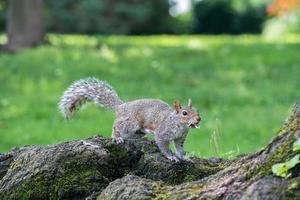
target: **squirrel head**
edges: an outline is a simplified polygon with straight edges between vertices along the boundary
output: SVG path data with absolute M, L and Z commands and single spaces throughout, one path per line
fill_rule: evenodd
M 177 115 L 178 115 L 180 119 L 180 123 L 183 124 L 187 125 L 190 128 L 199 128 L 199 123 L 201 119 L 201 118 L 198 111 L 195 107 L 192 106 L 192 102 L 189 98 L 188 103 L 189 104 L 185 107 L 181 107 L 180 103 L 177 99 L 174 103 L 174 106 L 176 114 Z

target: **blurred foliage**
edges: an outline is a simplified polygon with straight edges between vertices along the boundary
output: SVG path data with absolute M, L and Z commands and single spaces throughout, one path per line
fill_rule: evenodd
M 248 1 L 243 2 L 242 6 L 234 0 L 203 0 L 199 1 L 195 1 L 193 11 L 194 15 L 193 26 L 193 32 L 196 33 L 219 34 L 229 34 L 252 33 L 260 33 L 262 29 L 262 24 L 265 19 L 265 12 L 266 2 L 258 4 L 252 4 Z
M 65 89 L 74 81 L 81 78 L 92 76 L 108 81 L 118 92 L 121 98 L 126 101 L 139 98 L 159 98 L 171 104 L 178 98 L 184 106 L 189 98 L 193 99 L 193 103 L 199 110 L 202 116 L 201 128 L 190 132 L 185 145 L 186 150 L 201 156 L 214 156 L 214 146 L 218 143 L 218 153 L 224 156 L 253 151 L 265 145 L 277 131 L 287 115 L 289 107 L 296 101 L 300 99 L 299 89 L 300 85 L 300 56 L 300 36 L 291 36 L 273 41 L 268 41 L 261 37 L 248 35 L 238 36 L 153 36 L 149 37 L 116 36 L 48 35 L 49 44 L 15 54 L 0 54 L 0 151 L 6 151 L 14 146 L 21 146 L 27 144 L 50 144 L 65 140 L 86 138 L 99 133 L 110 138 L 114 114 L 92 104 L 87 106 L 76 114 L 72 120 L 66 122 L 59 112 L 57 106 L 60 97 Z
M 295 10 L 293 9 L 299 8 L 300 4 L 300 0 L 274 0 L 273 3 L 270 4 L 267 9 L 267 13 L 270 15 L 276 15 L 281 16 L 289 12 Z
M 277 39 L 287 34 L 300 34 L 300 9 L 296 9 L 294 10 L 286 13 L 282 16 L 279 16 L 273 17 L 267 20 L 264 25 L 264 30 L 263 32 L 264 36 L 270 39 Z
M 150 1 L 134 0 L 53 0 L 45 0 L 45 24 L 47 32 L 70 33 L 103 34 L 161 34 L 166 33 L 171 34 L 210 33 L 217 34 L 222 33 L 229 34 L 252 33 L 260 33 L 262 28 L 262 24 L 265 20 L 266 6 L 272 0 L 246 0 L 242 1 L 238 0 L 192 0 L 193 9 L 189 12 L 173 17 L 170 16 L 170 8 L 176 5 L 176 0 L 154 0 Z M 0 30 L 4 30 L 6 4 L 8 0 L 0 0 Z
M 232 32 L 236 34 L 247 33 L 261 33 L 263 25 L 264 20 L 266 19 L 265 10 L 265 6 L 261 6 L 257 7 L 250 6 L 246 9 L 236 13 L 231 24 Z
M 206 33 L 213 34 L 228 33 L 232 33 L 232 29 L 230 26 L 233 20 L 234 14 L 233 15 L 233 10 L 228 0 L 213 0 L 215 1 L 207 0 L 203 0 L 196 3 L 195 2 L 194 9 L 194 23 L 193 25 L 195 34 L 196 33 Z
M 192 33 L 192 13 L 190 12 L 186 12 L 188 13 L 181 14 L 172 18 L 172 20 L 170 22 L 170 29 L 172 34 L 188 34 Z
M 169 33 L 170 31 L 169 22 L 171 18 L 169 14 L 169 4 L 167 0 L 153 0 L 149 1 L 137 0 L 83 0 L 45 0 L 47 30 L 53 32 L 60 32 L 69 33 L 73 32 L 80 33 L 91 33 L 114 34 L 146 34 Z
M 281 37 L 286 34 L 296 33 L 299 34 L 300 32 L 300 0 L 274 0 L 274 2 L 273 3 L 269 5 L 267 10 L 269 15 L 272 16 L 265 22 L 263 34 L 268 38 L 275 39 Z
M 5 30 L 6 18 L 6 17 L 7 1 L 3 0 L 0 0 L 0 31 L 3 30 Z

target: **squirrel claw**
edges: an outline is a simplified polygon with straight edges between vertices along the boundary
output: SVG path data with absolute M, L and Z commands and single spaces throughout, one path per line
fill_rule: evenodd
M 172 161 L 179 162 L 179 159 L 175 156 L 169 156 L 166 158 Z
M 181 159 L 188 162 L 194 163 L 194 161 L 190 158 L 186 156 L 183 157 L 185 158 Z
M 177 155 L 178 158 L 183 161 L 188 162 L 194 163 L 194 161 L 189 157 L 185 155 Z
M 114 137 L 113 140 L 116 144 L 120 144 L 124 143 L 124 139 L 120 137 Z

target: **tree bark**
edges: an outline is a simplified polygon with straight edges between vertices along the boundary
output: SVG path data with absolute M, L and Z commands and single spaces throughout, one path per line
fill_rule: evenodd
M 292 178 L 279 178 L 272 174 L 271 169 L 272 165 L 290 158 L 296 154 L 292 150 L 292 143 L 300 136 L 300 103 L 294 106 L 291 114 L 277 134 L 266 147 L 254 153 L 241 155 L 231 161 L 218 158 L 203 159 L 193 158 L 194 163 L 188 162 L 173 163 L 162 156 L 154 142 L 146 139 L 127 141 L 122 145 L 116 145 L 110 139 L 97 136 L 84 140 L 67 142 L 55 145 L 43 146 L 30 146 L 14 149 L 7 153 L 0 155 L 0 199 L 128 199 L 244 199 L 300 199 L 300 187 L 299 166 L 295 167 Z
M 13 52 L 26 48 L 34 47 L 42 43 L 44 38 L 43 13 L 43 0 L 8 0 L 8 11 L 6 32 L 8 40 L 6 45 L 4 47 L 5 50 Z

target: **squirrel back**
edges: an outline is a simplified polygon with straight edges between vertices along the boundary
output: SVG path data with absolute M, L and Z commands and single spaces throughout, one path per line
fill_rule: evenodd
M 59 105 L 60 110 L 67 119 L 71 117 L 74 113 L 77 110 L 84 104 L 89 101 L 91 101 L 99 105 L 110 109 L 115 110 L 117 106 L 123 103 L 116 92 L 109 84 L 104 81 L 101 81 L 95 78 L 89 78 L 85 79 L 82 79 L 75 82 L 64 92 L 60 100 Z
M 164 122 L 167 117 L 169 117 L 174 110 L 166 103 L 158 99 L 138 99 L 136 100 L 129 101 L 127 102 L 122 104 L 116 108 L 116 119 L 120 120 L 124 120 L 125 119 L 131 122 L 139 124 L 140 128 L 147 130 L 146 132 L 155 130 Z

